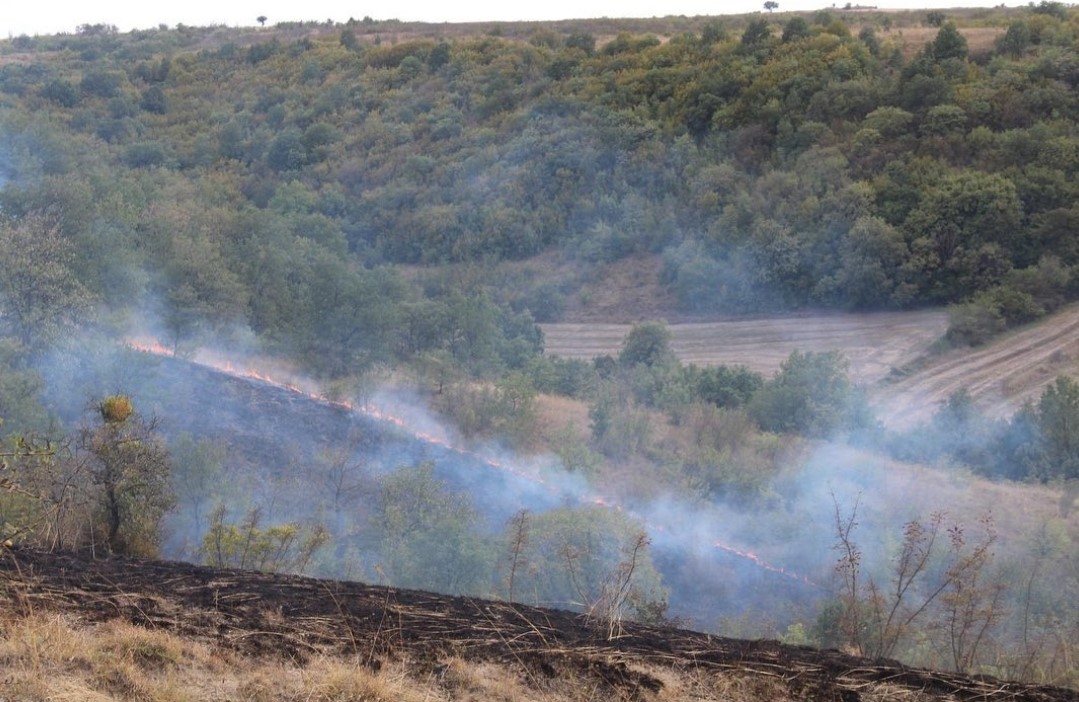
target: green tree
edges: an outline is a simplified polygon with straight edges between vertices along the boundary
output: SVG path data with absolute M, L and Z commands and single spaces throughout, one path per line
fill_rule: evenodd
M 767 20 L 760 18 L 750 20 L 742 34 L 740 42 L 743 49 L 754 49 L 768 43 L 772 39 L 771 30 Z
M 939 30 L 932 45 L 932 55 L 938 62 L 950 59 L 966 59 L 968 52 L 968 47 L 966 39 L 959 31 L 954 22 L 946 22 Z
M 205 563 L 218 568 L 234 568 L 283 573 L 304 573 L 315 554 L 329 542 L 329 533 L 320 525 L 306 527 L 298 523 L 288 523 L 265 527 L 261 526 L 261 510 L 253 507 L 239 524 L 226 523 L 226 508 L 222 505 L 215 509 L 210 516 L 210 526 L 204 538 L 200 549 Z
M 39 395 L 44 385 L 42 378 L 30 364 L 30 355 L 15 339 L 0 337 L 0 426 L 7 435 L 19 436 L 35 429 L 44 429 L 46 421 L 46 412 L 39 399 Z
M 620 364 L 624 366 L 632 366 L 640 364 L 650 367 L 665 364 L 673 359 L 673 354 L 670 348 L 671 333 L 665 324 L 658 322 L 645 322 L 634 325 L 625 338 L 618 359 Z
M 92 308 L 92 295 L 80 282 L 73 268 L 75 249 L 71 241 L 63 237 L 57 225 L 39 215 L 29 215 L 13 221 L 0 221 L 0 331 L 16 337 L 26 346 L 31 348 L 54 341 L 63 335 L 73 333 L 78 326 L 89 319 Z
M 931 295 L 944 299 L 954 299 L 997 284 L 1011 266 L 1011 261 L 1022 262 L 1027 254 L 1022 225 L 1022 207 L 1014 183 L 1000 174 L 963 171 L 945 176 L 924 194 L 921 201 L 902 225 L 911 241 L 914 268 L 924 277 L 920 284 L 929 287 Z
M 379 484 L 371 526 L 382 568 L 395 586 L 428 589 L 450 593 L 478 592 L 489 579 L 492 564 L 490 546 L 479 532 L 477 511 L 466 497 L 450 491 L 445 483 L 435 477 L 433 464 L 421 463 L 400 468 L 383 478 Z
M 608 621 L 620 617 L 634 599 L 639 601 L 665 599 L 666 595 L 661 578 L 652 561 L 640 524 L 622 512 L 596 506 L 565 507 L 529 517 L 527 542 L 522 543 L 517 556 L 518 564 L 515 587 L 519 599 L 547 606 L 572 607 Z M 512 545 L 516 536 L 512 527 L 505 540 Z
M 847 360 L 837 352 L 804 352 L 795 351 L 784 361 L 778 374 L 758 391 L 749 405 L 749 412 L 762 428 L 769 431 L 799 433 L 815 437 L 827 437 L 841 431 L 867 428 L 873 423 L 864 395 L 849 381 Z
M 900 232 L 878 217 L 859 217 L 845 235 L 839 248 L 839 267 L 835 275 L 835 290 L 842 304 L 855 308 L 866 308 L 902 304 L 906 301 L 909 286 L 905 283 L 902 268 L 909 258 L 909 252 Z
M 104 397 L 97 405 L 98 424 L 80 429 L 78 443 L 91 484 L 99 491 L 98 503 L 106 528 L 104 537 L 106 546 L 113 552 L 152 555 L 156 554 L 160 539 L 162 519 L 175 502 L 170 483 L 171 461 L 162 441 L 156 432 L 156 420 L 144 420 L 136 414 L 129 398 L 123 394 Z
M 808 24 L 804 18 L 800 16 L 793 16 L 784 26 L 781 41 L 786 43 L 803 39 L 811 35 L 811 32 Z
M 1057 477 L 1067 479 L 1079 479 L 1079 382 L 1065 376 L 1060 376 L 1044 390 L 1038 404 L 1038 419 L 1044 464 L 1043 477 Z

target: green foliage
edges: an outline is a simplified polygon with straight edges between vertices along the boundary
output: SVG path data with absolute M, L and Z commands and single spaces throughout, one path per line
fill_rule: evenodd
M 946 20 L 946 14 L 940 11 L 931 11 L 926 14 L 926 22 L 929 26 L 936 27 L 942 27 Z
M 1046 387 L 1038 403 L 1037 416 L 1043 460 L 1043 476 L 1070 479 L 1079 478 L 1079 382 L 1067 377 L 1059 376 L 1054 383 Z
M 305 283 L 289 303 L 267 280 L 307 279 L 310 251 L 295 251 L 298 239 L 314 239 L 355 268 L 390 262 L 438 264 L 527 257 L 557 247 L 594 264 L 667 248 L 667 282 L 686 310 L 702 312 L 761 311 L 806 304 L 867 307 L 956 302 L 997 283 L 1003 269 L 1033 265 L 1043 240 L 1070 266 L 1073 257 L 1058 225 L 1074 194 L 1068 184 L 1079 161 L 1067 156 L 1067 131 L 1059 120 L 1073 114 L 1066 91 L 1069 29 L 1041 8 L 1023 19 L 1031 39 L 1021 58 L 977 71 L 962 68 L 962 30 L 944 21 L 929 52 L 910 61 L 878 62 L 869 34 L 854 39 L 838 17 L 790 18 L 780 35 L 760 16 L 733 38 L 715 20 L 699 24 L 700 39 L 659 43 L 647 32 L 623 32 L 597 52 L 594 33 L 574 30 L 526 44 L 496 37 L 370 46 L 336 36 L 288 43 L 276 34 L 241 51 L 234 46 L 176 55 L 174 49 L 212 41 L 198 31 L 79 35 L 77 45 L 109 60 L 6 67 L 20 138 L 32 128 L 52 145 L 14 148 L 32 169 L 60 168 L 77 155 L 79 170 L 68 186 L 90 187 L 86 204 L 60 231 L 81 249 L 90 242 L 80 234 L 101 222 L 127 231 L 112 251 L 93 252 L 98 267 L 124 255 L 156 281 L 171 254 L 145 256 L 168 238 L 153 219 L 182 202 L 193 211 L 235 213 L 212 225 L 227 275 L 240 278 L 239 316 L 280 339 L 301 325 Z M 945 181 L 923 178 L 929 167 L 971 184 L 984 177 L 1012 184 L 1019 199 L 1017 213 L 964 227 L 965 214 L 946 211 L 965 198 Z M 201 318 L 215 303 L 181 274 L 156 291 L 187 337 L 219 324 Z M 317 202 L 303 214 L 323 216 L 321 223 L 267 205 L 293 182 L 302 183 Z M 559 315 L 559 298 L 541 284 L 512 303 L 544 320 Z M 888 232 L 860 250 L 846 241 L 865 238 L 853 225 L 863 217 L 900 229 L 905 249 Z M 131 246 L 138 228 L 153 230 L 152 245 Z M 966 243 L 958 254 L 944 240 L 952 229 Z M 253 227 L 267 235 L 256 244 L 242 234 Z M 133 174 L 145 169 L 171 169 L 176 176 Z M 32 119 L 42 96 L 49 120 Z M 1054 134 L 1026 134 L 1049 123 Z M 28 50 L 45 50 L 55 42 L 41 40 Z M 288 346 L 312 351 L 312 339 Z M 110 143 L 86 141 L 94 133 Z
M 170 483 L 171 461 L 161 439 L 155 434 L 156 422 L 144 420 L 134 413 L 130 400 L 126 396 L 115 395 L 104 398 L 98 405 L 101 421 L 99 425 L 83 427 L 79 433 L 78 447 L 85 452 L 85 469 L 96 492 L 96 504 L 105 527 L 105 545 L 114 552 L 155 555 L 160 541 L 162 519 L 175 502 Z
M 847 432 L 869 428 L 872 422 L 864 396 L 850 381 L 847 372 L 847 361 L 837 352 L 795 352 L 782 365 L 780 371 L 757 392 L 749 406 L 750 415 L 767 431 L 799 433 L 814 437 L 828 437 L 840 432 Z
M 34 430 L 45 429 L 46 413 L 39 396 L 44 384 L 39 374 L 30 365 L 27 350 L 12 338 L 0 337 L 0 425 L 5 435 L 18 436 L 26 434 Z
M 938 61 L 943 61 L 951 59 L 963 59 L 967 57 L 968 49 L 966 40 L 953 22 L 947 22 L 942 25 L 932 45 L 932 55 Z
M 260 527 L 261 513 L 258 508 L 252 508 L 238 525 L 225 522 L 227 509 L 220 505 L 210 516 L 210 525 L 202 542 L 201 551 L 205 564 L 220 568 L 232 568 L 273 572 L 303 574 L 316 553 L 329 542 L 329 533 L 320 526 L 306 527 L 293 523 L 264 527 Z
M 744 366 L 718 366 L 698 367 L 691 365 L 684 369 L 684 382 L 689 386 L 694 397 L 719 408 L 734 409 L 745 406 L 764 385 L 763 377 Z
M 1079 383 L 1067 376 L 1058 376 L 1055 381 L 1046 387 L 1037 403 L 1028 404 L 1008 420 L 990 420 L 976 408 L 965 390 L 953 394 L 928 425 L 915 428 L 907 434 L 892 437 L 891 453 L 903 459 L 964 465 L 983 475 L 1012 480 L 1071 480 L 1079 478 L 1079 445 L 1076 441 L 1075 428 L 1079 422 Z
M 528 539 L 521 550 L 516 577 L 515 595 L 519 600 L 544 606 L 571 607 L 599 617 L 621 616 L 629 605 L 629 597 L 617 597 L 623 588 L 643 599 L 664 599 L 664 587 L 645 544 L 642 549 L 638 537 L 643 533 L 641 526 L 621 512 L 597 506 L 559 508 L 542 514 L 528 515 Z M 504 537 L 509 543 L 514 537 L 512 531 Z
M 621 365 L 630 367 L 639 364 L 651 367 L 668 362 L 673 358 L 669 345 L 670 339 L 670 332 L 664 324 L 656 322 L 647 322 L 634 325 L 624 340 L 618 359 Z
M 41 91 L 41 95 L 47 99 L 56 103 L 62 107 L 69 108 L 75 107 L 79 102 L 81 97 L 78 90 L 75 85 L 65 80 L 59 79 L 55 79 L 47 84 Z
M 0 299 L 4 300 L 0 313 L 0 330 L 16 337 L 27 347 L 49 343 L 70 332 L 89 317 L 92 295 L 80 282 L 74 270 L 75 248 L 72 241 L 64 237 L 56 224 L 39 215 L 28 215 L 13 221 L 0 221 Z
M 478 529 L 478 515 L 465 495 L 450 492 L 442 482 L 435 478 L 432 465 L 423 463 L 415 466 L 400 468 L 380 481 L 371 527 L 382 570 L 396 586 L 429 589 L 450 593 L 475 592 L 491 572 L 490 547 Z

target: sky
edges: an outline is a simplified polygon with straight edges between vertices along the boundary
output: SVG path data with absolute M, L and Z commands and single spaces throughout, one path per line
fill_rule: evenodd
M 743 13 L 762 10 L 763 0 L 545 0 L 539 2 L 513 2 L 486 0 L 454 3 L 443 0 L 293 0 L 184 0 L 177 2 L 150 2 L 143 0 L 0 0 L 0 38 L 40 34 L 71 33 L 82 24 L 111 24 L 124 31 L 182 24 L 194 26 L 219 25 L 254 26 L 258 16 L 267 16 L 267 25 L 285 21 L 311 20 L 345 22 L 351 17 L 359 20 L 368 15 L 376 20 L 397 19 L 405 21 L 449 22 L 547 20 L 604 17 L 647 17 L 673 15 L 713 15 Z M 957 6 L 990 6 L 1002 4 L 998 0 L 860 0 L 860 4 L 874 5 L 882 9 L 940 9 Z M 779 0 L 779 10 L 814 10 L 833 6 L 825 0 Z M 1010 1 L 1003 4 L 1014 5 L 1027 3 Z

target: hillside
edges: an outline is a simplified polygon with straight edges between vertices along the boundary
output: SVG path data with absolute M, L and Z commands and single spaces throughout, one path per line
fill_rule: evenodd
M 158 556 L 216 567 L 300 573 L 463 597 L 454 606 L 491 598 L 661 624 L 679 621 L 720 636 L 774 639 L 936 668 L 1069 686 L 1079 685 L 1079 511 L 1079 384 L 1073 375 L 1079 272 L 1079 9 L 1048 1 L 1023 7 L 897 13 L 840 9 L 738 16 L 448 26 L 359 19 L 250 28 L 167 26 L 124 33 L 89 24 L 70 34 L 0 40 L 0 539 L 23 549 Z M 807 673 L 747 682 L 796 696 L 802 680 L 834 686 L 866 668 L 783 648 Z M 246 628 L 235 641 L 303 647 L 270 617 L 265 631 Z M 303 625 L 341 639 L 322 601 Z M 865 686 L 825 693 L 851 700 L 883 682 L 866 672 Z M 627 678 L 632 688 L 667 678 L 651 669 Z M 618 676 L 586 656 L 565 664 Z M 585 634 L 566 618 L 564 646 Z M 138 698 L 112 668 L 114 690 Z M 618 647 L 587 639 L 605 657 Z
M 314 700 L 366 699 L 380 701 L 419 699 L 666 700 L 684 699 L 750 701 L 814 700 L 1005 700 L 1019 702 L 1065 702 L 1079 699 L 1075 691 L 906 668 L 893 661 L 874 661 L 767 641 L 744 641 L 681 630 L 651 628 L 627 622 L 615 625 L 569 612 L 360 584 L 198 567 L 186 564 L 5 549 L 0 555 L 0 592 L 16 607 L 2 614 L 6 633 L 0 635 L 7 691 L 28 699 L 62 690 L 95 699 L 164 699 L 175 677 L 184 677 L 184 700 L 290 700 L 298 687 Z M 84 647 L 68 659 L 59 658 L 53 647 L 69 645 L 62 637 L 80 636 Z M 259 665 L 277 669 L 269 686 Z M 137 628 L 123 629 L 109 623 L 134 623 Z M 208 654 L 219 660 L 209 671 Z M 112 645 L 112 660 L 101 658 Z
M 633 321 L 660 313 L 717 317 L 820 309 L 878 311 L 971 302 L 983 313 L 970 333 L 987 334 L 1053 310 L 1071 295 L 1076 158 L 1073 25 L 1068 7 L 1048 2 L 1026 8 L 919 13 L 831 11 L 743 16 L 448 26 L 387 22 L 285 23 L 269 29 L 160 28 L 122 34 L 107 26 L 86 26 L 70 36 L 16 37 L 0 43 L 0 152 L 6 216 L 54 231 L 70 250 L 65 267 L 78 294 L 55 301 L 72 314 L 44 316 L 62 321 L 99 309 L 111 323 L 147 315 L 172 339 L 196 346 L 228 329 L 244 326 L 321 377 L 341 377 L 454 349 L 459 298 L 484 300 L 512 318 L 498 321 L 504 331 L 534 321 Z M 606 275 L 634 258 L 647 258 L 658 274 L 643 292 L 633 276 Z M 6 320 L 25 340 L 44 334 Z M 495 373 L 514 361 L 504 358 L 482 370 Z

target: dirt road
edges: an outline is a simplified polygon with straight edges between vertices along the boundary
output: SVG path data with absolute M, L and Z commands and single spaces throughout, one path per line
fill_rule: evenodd
M 1079 307 L 1073 306 L 1039 323 L 1008 335 L 984 347 L 972 350 L 956 350 L 935 358 L 906 377 L 878 384 L 873 391 L 879 417 L 888 426 L 902 427 L 926 418 L 953 393 L 965 388 L 983 411 L 992 416 L 1009 416 L 1027 400 L 1037 400 L 1045 386 L 1061 374 L 1074 372 L 1079 350 Z
M 1079 354 L 1079 306 L 1068 308 L 1039 323 L 1010 334 L 982 348 L 956 350 L 935 356 L 927 355 L 933 343 L 945 332 L 947 321 L 944 311 L 809 316 L 671 325 L 672 347 L 683 363 L 708 364 L 741 364 L 770 376 L 793 351 L 839 350 L 850 360 L 852 378 L 870 388 L 870 396 L 879 418 L 889 427 L 904 427 L 929 418 L 950 395 L 965 387 L 980 408 L 992 416 L 1009 416 L 1026 400 L 1037 399 L 1044 387 L 1060 374 L 1074 372 Z M 617 354 L 631 325 L 605 324 L 545 324 L 547 354 L 586 359 L 603 354 Z M 892 369 L 903 369 L 907 374 L 897 377 Z

